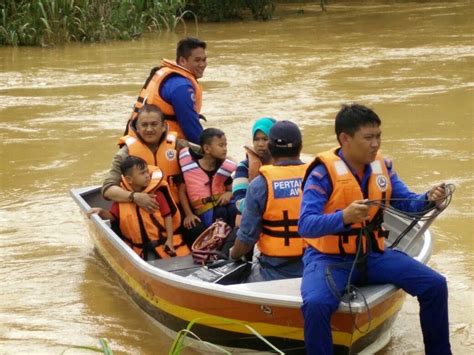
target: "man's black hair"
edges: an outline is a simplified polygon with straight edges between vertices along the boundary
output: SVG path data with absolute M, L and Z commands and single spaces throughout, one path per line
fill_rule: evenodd
M 143 113 L 157 113 L 159 116 L 162 122 L 164 122 L 164 115 L 160 108 L 158 106 L 151 104 L 146 104 L 138 110 L 137 119 Z
M 378 115 L 371 109 L 363 105 L 357 104 L 351 104 L 349 105 L 343 105 L 341 109 L 337 114 L 335 120 L 335 132 L 339 142 L 339 137 L 340 133 L 345 133 L 353 137 L 356 132 L 363 126 L 381 126 L 381 121 Z
M 200 146 L 202 147 L 206 144 L 211 144 L 213 138 L 216 137 L 220 138 L 224 136 L 225 136 L 225 134 L 222 130 L 215 128 L 207 128 L 201 132 L 199 139 L 200 139 Z
M 135 156 L 129 156 L 124 159 L 124 160 L 120 165 L 121 174 L 125 176 L 131 176 L 133 168 L 136 167 L 139 169 L 143 169 L 147 167 L 147 162 L 143 159 L 139 157 Z
M 197 38 L 191 37 L 187 37 L 180 40 L 177 45 L 176 54 L 176 62 L 178 62 L 180 57 L 182 57 L 186 59 L 188 59 L 191 55 L 192 50 L 196 49 L 197 48 L 202 48 L 205 50 L 207 46 L 206 42 L 203 41 Z

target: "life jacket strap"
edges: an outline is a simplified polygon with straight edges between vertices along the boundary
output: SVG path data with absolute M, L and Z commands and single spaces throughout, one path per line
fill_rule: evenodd
M 295 238 L 300 237 L 298 233 L 293 231 L 290 231 L 290 227 L 297 227 L 298 219 L 290 219 L 289 216 L 288 210 L 283 210 L 283 216 L 281 220 L 272 220 L 262 219 L 262 232 L 268 235 L 275 237 L 281 237 L 285 238 L 285 246 L 290 246 L 290 238 Z M 275 231 L 266 227 L 283 227 L 284 231 Z
M 277 231 L 269 229 L 265 227 L 262 227 L 262 233 L 273 237 L 280 238 L 290 239 L 291 238 L 300 238 L 300 235 L 295 231 L 287 231 L 289 232 L 283 231 Z
M 207 211 L 215 207 L 216 207 L 216 203 L 221 194 L 214 194 L 216 195 L 207 196 L 209 197 L 199 199 L 191 202 L 191 205 L 195 214 L 197 215 L 201 215 Z

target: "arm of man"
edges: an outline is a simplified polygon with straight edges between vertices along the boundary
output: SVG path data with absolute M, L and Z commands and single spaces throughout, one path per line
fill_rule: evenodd
M 192 143 L 199 144 L 199 137 L 203 129 L 199 121 L 199 114 L 195 108 L 195 91 L 190 81 L 184 77 L 178 76 L 173 76 L 164 83 L 161 90 L 162 97 L 172 105 L 178 122 L 183 132 L 186 139 Z
M 240 258 L 251 250 L 258 241 L 261 233 L 262 216 L 265 208 L 268 194 L 266 184 L 263 177 L 259 176 L 252 181 L 247 191 L 246 203 L 246 207 L 243 212 L 240 227 L 237 233 L 237 237 L 233 247 L 231 248 L 230 257 L 236 260 Z
M 422 194 L 417 194 L 411 191 L 403 181 L 398 177 L 397 173 L 393 169 L 391 161 L 386 161 L 387 166 L 389 173 L 392 186 L 392 206 L 400 210 L 408 212 L 418 212 L 427 208 L 429 203 L 440 201 L 445 195 L 444 184 L 439 185 L 432 188 L 427 192 Z
M 120 165 L 126 158 L 129 154 L 128 147 L 125 145 L 116 153 L 114 157 L 110 168 L 104 180 L 102 187 L 102 194 L 104 198 L 108 200 L 113 200 L 109 196 L 110 193 L 107 193 L 107 191 L 110 187 L 115 186 L 120 187 L 121 179 L 121 174 Z
M 327 214 L 324 213 L 324 208 L 330 196 L 332 189 L 327 171 L 323 165 L 319 165 L 313 169 L 304 186 L 300 215 L 298 226 L 298 232 L 303 237 L 316 237 L 350 230 L 350 225 L 344 224 L 344 214 L 342 210 Z

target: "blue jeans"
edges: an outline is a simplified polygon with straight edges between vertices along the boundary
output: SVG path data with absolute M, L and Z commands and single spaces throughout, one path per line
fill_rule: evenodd
M 390 283 L 417 297 L 420 305 L 420 320 L 426 354 L 431 355 L 437 354 L 442 355 L 451 354 L 449 339 L 448 304 L 447 305 L 448 293 L 446 279 L 438 273 L 402 252 L 389 249 L 382 253 L 371 252 L 367 257 L 367 270 L 365 276 L 355 268 L 352 278 L 352 283 L 360 282 L 361 278 L 366 277 L 367 284 L 381 284 Z M 338 308 L 339 302 L 329 287 L 325 275 L 326 266 L 334 264 L 353 261 L 353 257 L 345 257 L 321 254 L 309 246 L 306 251 L 304 257 L 304 269 L 301 288 L 303 303 L 302 309 L 304 320 L 304 335 L 307 354 L 316 354 L 320 355 L 333 354 L 333 349 L 330 322 L 331 316 Z M 338 291 L 342 295 L 350 273 L 350 268 L 331 268 L 331 274 Z

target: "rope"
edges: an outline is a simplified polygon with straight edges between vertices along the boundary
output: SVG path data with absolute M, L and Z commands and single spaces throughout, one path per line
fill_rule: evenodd
M 358 245 L 354 260 L 351 262 L 339 263 L 327 266 L 325 270 L 326 280 L 328 287 L 335 297 L 340 301 L 347 295 L 347 301 L 352 319 L 353 325 L 362 335 L 370 330 L 372 319 L 369 306 L 365 297 L 355 285 L 351 284 L 352 276 L 356 266 L 364 262 L 368 254 L 361 254 L 363 236 L 366 235 L 366 240 L 369 244 L 371 241 L 366 225 L 360 231 L 358 237 L 359 238 Z M 429 222 L 435 219 L 442 211 L 448 207 L 451 202 L 455 189 L 454 184 L 446 184 L 444 187 L 446 192 L 444 197 L 433 201 L 425 200 L 428 204 L 425 208 L 417 212 L 408 212 L 400 210 L 390 205 L 386 205 L 384 200 L 370 200 L 366 201 L 366 205 L 376 206 L 383 210 L 404 220 L 411 220 L 411 223 L 399 235 L 389 248 L 395 248 L 399 243 L 419 221 Z M 357 298 L 357 294 L 363 298 L 364 305 L 367 310 L 369 323 L 366 330 L 362 331 L 355 322 L 355 318 L 352 309 L 351 302 Z M 346 287 L 342 295 L 340 293 L 330 271 L 335 268 L 346 268 L 351 264 Z M 405 199 L 399 198 L 390 200 L 391 202 L 400 201 L 408 201 L 423 202 L 422 200 L 414 199 Z

